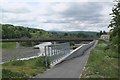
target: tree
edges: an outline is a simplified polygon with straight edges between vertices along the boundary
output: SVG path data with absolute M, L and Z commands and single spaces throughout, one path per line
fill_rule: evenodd
M 107 34 L 107 32 L 105 31 L 103 31 L 103 34 Z
M 102 35 L 103 33 L 101 30 L 99 34 Z
M 68 36 L 68 33 L 64 33 L 64 36 Z
M 108 27 L 111 27 L 112 29 L 110 31 L 111 42 L 115 45 L 119 47 L 120 47 L 120 3 L 119 2 L 113 7 L 112 12 L 110 15 L 112 15 L 112 19 Z M 118 48 L 118 50 L 119 50 L 119 49 Z

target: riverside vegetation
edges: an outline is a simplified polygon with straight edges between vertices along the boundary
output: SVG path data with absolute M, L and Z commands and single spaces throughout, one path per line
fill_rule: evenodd
M 82 78 L 119 78 L 119 76 L 118 76 L 120 73 L 118 72 L 119 68 L 118 63 L 118 51 L 114 48 L 116 47 L 110 47 L 109 42 L 110 41 L 104 41 L 100 40 L 94 49 L 91 51 L 90 56 L 88 60 L 86 67 L 85 65 L 85 70 L 83 71 Z

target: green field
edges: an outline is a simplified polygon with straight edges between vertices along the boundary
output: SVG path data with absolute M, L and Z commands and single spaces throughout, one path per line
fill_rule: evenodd
M 83 73 L 81 77 L 82 78 L 116 78 L 120 77 L 117 75 L 119 75 L 118 70 L 119 70 L 118 63 L 118 53 L 116 49 L 113 48 L 115 47 L 112 47 L 108 46 L 109 42 L 103 41 L 99 41 L 95 48 L 92 50 L 86 66 L 84 71 L 83 72 Z
M 44 57 L 40 57 L 36 58 L 28 60 L 22 60 L 24 61 L 21 60 L 9 62 L 2 64 L 2 71 L 3 69 L 2 76 L 4 78 L 21 78 L 19 77 L 25 78 L 29 78 L 41 73 L 44 73 L 42 72 L 46 71 L 47 68 L 45 66 L 45 61 Z
M 6 50 L 11 49 L 15 49 L 16 47 L 16 42 L 0 42 L 0 46 L 1 44 L 0 48 Z

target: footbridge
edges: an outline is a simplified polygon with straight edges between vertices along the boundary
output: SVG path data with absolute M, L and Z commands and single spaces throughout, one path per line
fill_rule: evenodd
M 77 41 L 89 41 L 98 40 L 100 38 L 98 37 L 81 37 L 79 38 L 39 38 L 35 39 L 31 38 L 21 39 L 0 39 L 0 42 L 64 42 Z
M 56 44 L 45 46 L 45 52 L 46 66 L 48 67 L 52 67 L 56 65 L 57 64 L 58 64 L 63 61 L 72 59 L 73 58 L 78 57 L 84 54 L 84 52 L 90 48 L 95 44 L 96 40 L 95 40 L 93 41 L 92 41 L 87 44 L 83 44 L 79 46 L 79 47 L 72 51 L 71 52 L 71 48 L 69 42 L 66 43 Z

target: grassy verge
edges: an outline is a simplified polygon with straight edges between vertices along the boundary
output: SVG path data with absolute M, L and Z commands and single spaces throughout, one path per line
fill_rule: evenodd
M 24 61 L 21 60 L 9 62 L 2 64 L 2 77 L 5 78 L 29 78 L 34 76 L 40 73 L 43 73 L 47 68 L 45 66 L 45 61 L 44 57 L 40 57 L 36 58 L 28 60 L 22 60 Z
M 16 47 L 16 42 L 0 42 L 0 45 L 3 45 L 1 46 L 0 47 L 2 49 L 6 50 L 11 49 L 15 49 Z
M 119 69 L 118 64 L 118 54 L 117 50 L 116 50 L 113 48 L 108 46 L 109 42 L 103 41 L 99 41 L 95 48 L 92 50 L 86 66 L 84 71 L 83 72 L 82 76 L 80 77 L 83 78 L 116 78 L 120 77 L 117 75 L 119 75 L 118 70 Z

